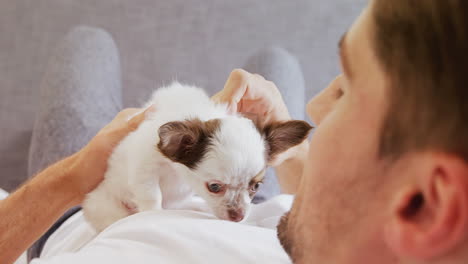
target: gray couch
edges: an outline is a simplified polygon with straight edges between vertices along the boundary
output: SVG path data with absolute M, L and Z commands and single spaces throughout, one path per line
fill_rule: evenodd
M 0 106 L 0 122 L 2 131 L 0 138 L 0 187 L 10 191 L 27 178 L 27 160 L 30 138 L 38 102 L 38 89 L 45 67 L 57 41 L 74 26 L 82 24 L 104 28 L 112 34 L 119 48 L 122 62 L 122 72 L 125 106 L 135 106 L 144 101 L 153 88 L 177 79 L 205 87 L 212 93 L 222 88 L 225 80 L 232 69 L 243 65 L 250 54 L 259 49 L 270 46 L 281 46 L 297 56 L 303 68 L 309 97 L 322 88 L 338 73 L 337 42 L 340 36 L 350 25 L 367 1 L 363 0 L 241 0 L 234 1 L 214 0 L 10 0 L 0 1 Z

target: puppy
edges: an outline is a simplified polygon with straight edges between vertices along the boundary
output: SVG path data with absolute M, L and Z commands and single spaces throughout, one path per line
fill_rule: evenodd
M 211 212 L 221 219 L 239 222 L 244 219 L 250 208 L 251 200 L 262 182 L 266 166 L 271 164 L 279 154 L 300 143 L 308 136 L 311 126 L 303 121 L 292 121 L 256 126 L 253 121 L 238 115 L 229 115 L 226 105 L 218 105 L 212 102 L 203 90 L 195 87 L 174 83 L 167 87 L 156 90 L 147 105 L 154 104 L 157 108 L 157 113 L 150 114 L 137 130 L 128 135 L 115 149 L 110 158 L 104 181 L 92 192 L 88 194 L 83 204 L 84 215 L 97 231 L 101 231 L 114 222 L 129 215 L 139 212 L 156 209 L 191 209 Z

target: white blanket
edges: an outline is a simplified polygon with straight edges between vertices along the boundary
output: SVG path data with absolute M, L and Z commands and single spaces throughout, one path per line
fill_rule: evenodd
M 88 264 L 99 263 L 197 263 L 290 263 L 289 258 L 282 249 L 276 237 L 276 226 L 281 216 L 291 208 L 293 196 L 282 195 L 262 204 L 253 206 L 251 214 L 244 222 L 240 223 L 219 220 L 210 215 L 191 211 L 175 210 L 152 211 L 140 213 L 121 220 L 112 225 L 97 236 L 86 222 L 80 212 L 69 219 L 50 237 L 45 246 L 40 259 L 33 260 L 32 264 L 75 263 L 84 263 Z
M 8 195 L 8 193 L 2 189 L 0 187 L 0 200 L 5 199 Z

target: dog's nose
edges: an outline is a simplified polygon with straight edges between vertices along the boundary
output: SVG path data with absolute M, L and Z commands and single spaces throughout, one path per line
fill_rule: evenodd
M 243 209 L 235 209 L 237 210 L 232 209 L 230 210 L 228 210 L 228 215 L 230 220 L 235 222 L 239 222 L 244 219 L 244 214 L 242 210 Z

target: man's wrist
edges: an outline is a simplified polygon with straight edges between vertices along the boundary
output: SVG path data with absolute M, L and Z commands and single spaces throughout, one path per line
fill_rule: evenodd
M 77 205 L 81 202 L 83 195 L 77 187 L 75 172 L 76 174 L 76 155 L 73 155 L 60 161 L 47 169 L 36 176 L 40 180 L 44 182 L 44 184 L 48 184 L 51 192 L 55 192 L 56 194 L 64 204 L 67 207 L 71 207 Z
M 41 172 L 5 199 L 0 202 L 0 215 L 2 215 L 2 221 L 0 221 L 0 256 L 2 263 L 12 263 L 35 241 L 64 213 L 73 206 L 78 204 L 79 199 L 79 195 L 75 192 L 70 180 L 74 176 L 70 174 L 74 161 L 71 157 L 58 162 Z

